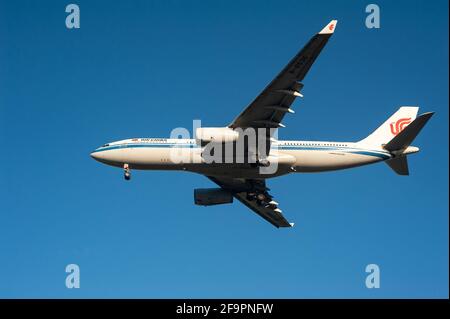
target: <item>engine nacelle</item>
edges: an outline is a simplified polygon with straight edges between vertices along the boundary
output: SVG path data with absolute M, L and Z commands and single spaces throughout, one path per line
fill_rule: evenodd
M 221 188 L 210 188 L 206 189 L 194 189 L 194 200 L 196 205 L 208 206 L 222 204 L 233 203 L 233 195 L 229 192 Z
M 196 129 L 196 137 L 197 143 L 203 145 L 212 142 L 224 143 L 228 143 L 237 141 L 239 137 L 239 133 L 230 128 L 226 127 L 201 127 Z

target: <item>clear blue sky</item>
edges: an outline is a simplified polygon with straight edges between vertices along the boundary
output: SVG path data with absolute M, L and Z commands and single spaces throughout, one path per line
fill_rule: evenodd
M 381 7 L 381 29 L 368 29 L 364 26 L 366 1 L 76 1 L 81 10 L 81 30 L 68 30 L 65 26 L 65 7 L 70 1 L 0 1 L 0 124 L 1 160 L 0 195 L 0 297 L 244 297 L 313 298 L 448 297 L 448 57 L 448 1 L 375 1 Z M 295 101 L 296 114 L 285 119 L 286 128 L 279 132 L 280 139 L 307 139 L 353 141 L 366 136 L 401 105 L 419 105 L 422 111 L 437 111 L 415 143 L 422 151 L 410 157 L 411 177 L 396 176 L 384 163 L 340 172 L 284 176 L 268 183 L 288 218 L 297 223 L 294 229 L 276 229 L 239 203 L 206 208 L 193 205 L 193 188 L 215 186 L 201 175 L 171 172 L 135 172 L 131 182 L 124 182 L 121 170 L 101 165 L 88 157 L 91 150 L 106 142 L 133 137 L 166 137 L 174 127 L 191 127 L 193 119 L 201 119 L 206 126 L 227 125 L 262 89 L 311 37 L 333 18 L 340 20 L 335 34 L 305 79 L 304 99 Z M 81 289 L 65 289 L 65 265 L 76 262 L 81 267 Z M 375 263 L 381 267 L 381 289 L 365 289 L 365 265 Z

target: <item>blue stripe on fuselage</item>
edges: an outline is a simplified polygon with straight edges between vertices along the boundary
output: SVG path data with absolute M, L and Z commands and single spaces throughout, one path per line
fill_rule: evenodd
M 340 151 L 355 154 L 378 157 L 385 160 L 391 157 L 389 153 L 384 151 L 374 150 L 357 149 L 349 147 L 341 147 L 319 146 L 313 147 L 309 146 L 289 145 L 277 145 L 276 148 L 282 150 L 306 150 L 329 151 Z M 164 144 L 154 143 L 130 144 L 111 145 L 97 149 L 92 152 L 93 153 L 117 149 L 128 148 L 170 148 L 174 147 L 181 148 L 196 148 L 200 147 L 196 144 L 192 144 L 170 143 Z

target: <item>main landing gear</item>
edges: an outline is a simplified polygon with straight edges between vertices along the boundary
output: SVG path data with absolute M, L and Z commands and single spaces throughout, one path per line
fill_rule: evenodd
M 247 192 L 246 196 L 247 200 L 252 201 L 256 201 L 256 203 L 260 206 L 269 207 L 273 209 L 277 208 L 278 203 L 272 200 L 272 198 L 269 194 L 265 193 L 253 192 Z
M 257 165 L 261 167 L 268 167 L 270 166 L 270 162 L 266 159 L 260 159 L 257 161 Z
M 124 164 L 123 169 L 124 167 L 124 176 L 125 180 L 130 180 L 131 178 L 131 171 L 128 164 Z

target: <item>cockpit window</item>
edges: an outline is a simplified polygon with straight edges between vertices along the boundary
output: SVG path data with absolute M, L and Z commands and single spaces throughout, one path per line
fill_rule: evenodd
M 105 144 L 101 147 L 108 147 L 109 146 L 108 142 L 107 144 Z

